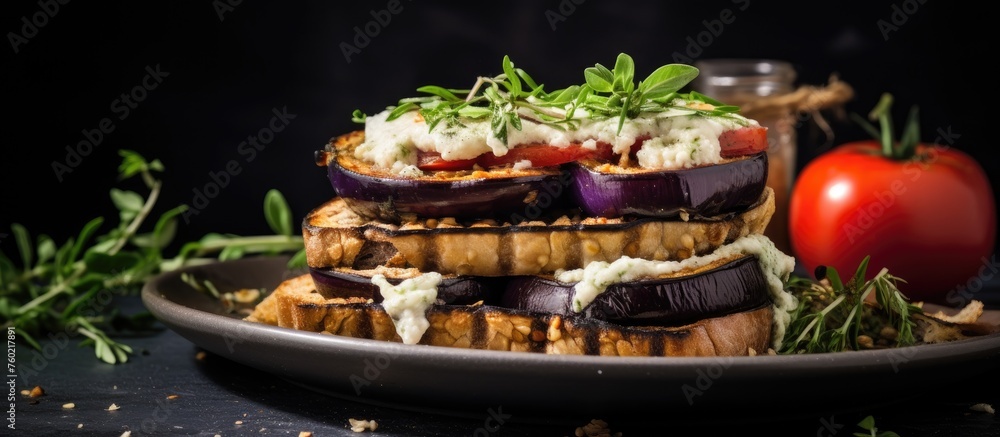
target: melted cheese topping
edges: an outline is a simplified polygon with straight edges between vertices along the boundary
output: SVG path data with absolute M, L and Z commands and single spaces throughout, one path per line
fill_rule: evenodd
M 415 111 L 407 113 L 391 121 L 387 120 L 390 111 L 386 110 L 366 118 L 364 143 L 355 148 L 355 157 L 392 173 L 412 176 L 423 173 L 416 167 L 418 151 L 438 153 L 445 160 L 471 159 L 486 153 L 502 156 L 506 155 L 509 148 L 537 144 L 560 148 L 579 143 L 588 148 L 594 148 L 598 142 L 611 144 L 616 154 L 628 153 L 631 146 L 640 138 L 649 137 L 638 153 L 638 163 L 642 168 L 659 169 L 678 169 L 721 162 L 719 136 L 725 131 L 747 126 L 760 126 L 756 121 L 734 114 L 728 118 L 697 115 L 694 110 L 673 109 L 663 112 L 642 114 L 638 117 L 626 120 L 618 133 L 619 118 L 591 119 L 585 111 L 579 110 L 574 114 L 579 127 L 575 129 L 562 129 L 527 118 L 522 118 L 520 130 L 507 126 L 508 141 L 506 145 L 492 134 L 489 118 L 475 119 L 463 118 L 449 124 L 443 122 L 430 131 L 424 119 Z M 679 99 L 675 104 L 686 105 L 690 103 Z
M 374 275 L 371 279 L 372 283 L 378 286 L 383 300 L 382 305 L 392 320 L 397 333 L 405 344 L 417 344 L 430 325 L 426 317 L 426 310 L 435 303 L 437 296 L 437 287 L 443 277 L 438 273 L 430 272 L 403 281 L 398 285 L 391 285 L 382 274 Z
M 774 310 L 774 319 L 772 333 L 772 348 L 779 350 L 786 330 L 791 320 L 791 312 L 795 310 L 798 304 L 797 299 L 784 289 L 783 285 L 794 268 L 794 258 L 783 253 L 777 249 L 772 241 L 765 236 L 757 234 L 752 234 L 720 247 L 710 254 L 692 257 L 679 261 L 655 261 L 633 258 L 625 256 L 611 263 L 600 261 L 592 262 L 582 269 L 556 272 L 555 279 L 569 283 L 575 282 L 573 304 L 573 310 L 579 312 L 588 305 L 611 285 L 617 283 L 657 277 L 704 266 L 720 260 L 743 254 L 755 255 L 768 284 Z

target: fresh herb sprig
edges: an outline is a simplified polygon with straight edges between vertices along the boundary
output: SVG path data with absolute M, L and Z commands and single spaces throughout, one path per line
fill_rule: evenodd
M 631 56 L 620 52 L 612 70 L 599 63 L 584 70 L 584 83 L 551 91 L 547 91 L 522 69 L 515 67 L 508 56 L 503 56 L 502 73 L 491 77 L 478 77 L 471 89 L 452 89 L 434 85 L 422 86 L 416 91 L 425 95 L 400 99 L 397 105 L 389 107 L 388 121 L 416 110 L 426 122 L 430 132 L 443 122 L 448 126 L 462 123 L 460 119 L 490 119 L 492 134 L 506 145 L 509 127 L 521 130 L 521 120 L 529 120 L 562 129 L 574 129 L 579 126 L 578 112 L 592 119 L 618 118 L 619 133 L 627 119 L 634 118 L 645 112 L 672 112 L 678 115 L 697 115 L 729 118 L 741 122 L 741 118 L 732 116 L 739 112 L 739 107 L 725 104 L 695 91 L 684 94 L 677 93 L 698 75 L 698 68 L 683 64 L 670 64 L 659 67 L 640 82 L 635 83 L 635 65 Z M 364 123 L 368 115 L 356 109 L 351 117 L 354 122 Z M 677 105 L 677 99 L 701 103 L 697 105 Z
M 917 341 L 913 330 L 915 323 L 910 316 L 922 312 L 921 308 L 914 305 L 900 292 L 896 284 L 905 281 L 892 275 L 884 268 L 870 280 L 865 280 L 869 261 L 867 256 L 861 263 L 853 276 L 846 282 L 842 281 L 836 269 L 824 266 L 816 270 L 817 281 L 806 278 L 794 277 L 786 283 L 786 288 L 799 299 L 799 305 L 791 319 L 780 354 L 835 352 L 861 349 L 859 337 L 877 338 L 884 325 L 893 328 L 896 334 L 895 346 L 913 345 Z M 869 301 L 869 295 L 875 292 L 875 303 Z
M 0 314 L 4 327 L 17 327 L 18 340 L 37 349 L 42 349 L 38 339 L 48 335 L 64 334 L 83 337 L 81 344 L 94 347 L 97 358 L 110 364 L 126 362 L 133 349 L 111 337 L 118 332 L 151 330 L 153 319 L 147 312 L 126 316 L 115 306 L 114 296 L 136 294 L 147 279 L 157 274 L 189 265 L 236 258 L 254 254 L 265 255 L 296 253 L 289 262 L 290 268 L 305 264 L 302 237 L 293 232 L 291 213 L 280 191 L 271 190 L 265 197 L 265 218 L 275 235 L 243 236 L 228 234 L 209 234 L 198 241 L 186 244 L 175 256 L 169 257 L 164 253 L 176 235 L 178 217 L 187 209 L 182 204 L 161 214 L 149 231 L 146 226 L 162 190 L 162 182 L 155 175 L 165 169 L 159 160 L 148 161 L 136 152 L 120 150 L 119 181 L 139 176 L 148 191 L 145 197 L 134 191 L 111 188 L 110 199 L 118 211 L 119 224 L 102 234 L 97 233 L 105 222 L 105 217 L 97 217 L 85 224 L 78 235 L 59 245 L 49 235 L 41 234 L 33 238 L 23 225 L 15 223 L 10 227 L 20 256 L 19 264 L 0 251 Z

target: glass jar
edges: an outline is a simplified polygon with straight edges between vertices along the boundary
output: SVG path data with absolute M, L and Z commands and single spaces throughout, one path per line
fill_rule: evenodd
M 692 89 L 727 104 L 741 106 L 743 115 L 756 120 L 768 129 L 769 148 L 768 152 L 769 166 L 767 185 L 773 189 L 775 194 L 775 212 L 764 233 L 773 241 L 778 249 L 791 254 L 788 232 L 788 201 L 795 174 L 797 141 L 795 126 L 797 113 L 793 107 L 782 108 L 774 105 L 753 105 L 763 100 L 791 93 L 795 90 L 794 83 L 797 76 L 793 66 L 787 61 L 764 59 L 708 59 L 696 61 L 693 65 L 701 71 L 691 85 Z M 759 107 L 760 111 L 751 110 L 750 107 Z

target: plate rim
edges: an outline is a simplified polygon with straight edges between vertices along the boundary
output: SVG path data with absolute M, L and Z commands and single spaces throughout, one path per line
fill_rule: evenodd
M 312 347 L 313 351 L 301 351 L 320 357 L 348 358 L 386 356 L 394 358 L 404 357 L 407 364 L 402 367 L 415 371 L 431 369 L 468 372 L 470 366 L 480 366 L 496 374 L 536 377 L 540 374 L 556 374 L 574 378 L 597 374 L 607 379 L 619 378 L 623 381 L 641 381 L 643 376 L 662 384 L 692 381 L 691 370 L 704 370 L 722 364 L 733 380 L 752 377 L 764 378 L 749 384 L 762 384 L 767 380 L 795 380 L 826 373 L 835 368 L 846 373 L 870 378 L 901 373 L 894 363 L 907 364 L 905 370 L 911 374 L 939 368 L 945 363 L 960 365 L 975 359 L 1000 356 L 1000 333 L 949 342 L 888 349 L 809 354 L 726 357 L 630 357 L 544 354 L 540 353 L 481 350 L 425 345 L 407 345 L 400 343 L 327 335 L 247 321 L 240 318 L 207 312 L 175 302 L 162 292 L 162 284 L 183 274 L 201 270 L 214 271 L 254 267 L 259 262 L 278 270 L 272 263 L 285 262 L 286 258 L 255 257 L 190 266 L 161 274 L 147 282 L 141 290 L 142 302 L 160 321 L 196 345 L 224 355 L 217 341 L 212 344 L 191 338 L 189 330 L 202 335 L 234 335 L 236 339 L 274 346 L 286 351 Z M 292 371 L 282 365 L 277 373 L 274 364 L 261 364 L 269 360 L 242 350 L 237 354 L 230 348 L 227 358 L 293 381 L 303 381 L 301 371 Z M 345 392 L 345 398 L 370 403 L 382 403 L 378 396 L 355 397 Z M 349 372 L 359 370 L 348 366 L 339 372 L 342 379 Z M 378 390 L 406 389 L 387 384 Z M 317 387 L 318 391 L 330 394 L 330 387 Z M 305 373 L 306 379 L 324 376 Z M 192 288 L 187 293 L 199 293 Z

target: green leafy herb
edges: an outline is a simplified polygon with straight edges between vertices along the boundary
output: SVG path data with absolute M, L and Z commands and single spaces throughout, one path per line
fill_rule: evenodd
M 187 209 L 184 204 L 162 213 L 148 230 L 148 221 L 161 192 L 162 183 L 155 175 L 165 169 L 159 160 L 148 161 L 134 151 L 120 150 L 122 162 L 118 169 L 120 181 L 139 176 L 148 193 L 144 196 L 136 192 L 114 188 L 110 190 L 111 201 L 118 210 L 118 225 L 103 233 L 99 233 L 107 218 L 97 217 L 86 223 L 77 235 L 60 245 L 46 234 L 32 237 L 23 225 L 14 222 L 11 227 L 20 260 L 20 265 L 0 251 L 0 314 L 6 327 L 15 326 L 18 331 L 18 339 L 38 350 L 40 336 L 62 334 L 83 337 L 81 344 L 93 346 L 98 359 L 111 364 L 125 362 L 133 351 L 129 346 L 114 340 L 111 335 L 123 331 L 144 331 L 152 329 L 154 320 L 149 313 L 124 316 L 115 305 L 113 296 L 136 294 L 148 278 L 184 266 L 252 255 L 272 255 L 295 252 L 288 267 L 304 266 L 303 237 L 293 234 L 291 214 L 284 198 L 279 191 L 270 190 L 265 197 L 265 218 L 275 235 L 243 236 L 224 234 L 209 234 L 198 241 L 185 244 L 175 256 L 169 257 L 164 253 L 175 236 L 178 217 Z
M 870 415 L 860 421 L 857 426 L 869 432 L 864 433 L 856 432 L 852 434 L 857 437 L 900 437 L 897 433 L 890 431 L 879 432 L 878 428 L 875 425 L 874 417 Z
M 911 107 L 907 120 L 899 140 L 895 140 L 895 134 L 891 111 L 893 96 L 888 93 L 883 93 L 879 101 L 869 114 L 867 119 L 855 113 L 850 114 L 851 118 L 876 140 L 882 145 L 882 153 L 885 157 L 898 160 L 910 159 L 916 152 L 916 147 L 920 141 L 919 108 L 915 105 Z M 874 127 L 869 120 L 879 122 L 879 128 Z
M 584 83 L 551 91 L 547 91 L 522 69 L 515 67 L 508 56 L 504 56 L 501 66 L 502 73 L 491 77 L 479 77 L 471 89 L 450 89 L 432 85 L 420 87 L 417 91 L 426 95 L 401 99 L 396 106 L 390 106 L 389 121 L 416 110 L 432 130 L 442 122 L 455 123 L 461 117 L 472 119 L 489 119 L 493 136 L 506 144 L 509 128 L 521 130 L 521 120 L 529 120 L 563 129 L 576 129 L 581 119 L 574 117 L 579 111 L 594 119 L 617 118 L 619 132 L 627 119 L 634 118 L 645 112 L 672 112 L 678 115 L 697 115 L 730 118 L 740 122 L 742 118 L 732 116 L 740 111 L 737 106 L 726 105 L 693 91 L 687 94 L 677 93 L 698 75 L 698 68 L 683 64 L 670 64 L 659 67 L 636 85 L 634 61 L 628 54 L 620 53 L 612 70 L 598 63 L 584 70 Z M 367 117 L 357 109 L 352 116 L 353 121 L 363 123 Z M 707 104 L 691 106 L 676 103 L 677 98 Z
M 799 299 L 799 306 L 793 313 L 781 352 L 785 354 L 798 353 L 840 352 L 875 346 L 871 344 L 861 344 L 858 339 L 874 340 L 887 325 L 895 331 L 895 346 L 915 345 L 916 339 L 913 330 L 915 323 L 911 316 L 922 312 L 921 308 L 911 304 L 899 290 L 896 283 L 905 281 L 888 273 L 888 269 L 883 269 L 870 280 L 865 280 L 869 260 L 867 256 L 861 263 L 854 275 L 847 282 L 843 282 L 835 268 L 819 268 L 816 276 L 824 282 L 794 276 L 786 284 L 786 288 Z M 875 292 L 875 302 L 870 302 L 869 295 Z

